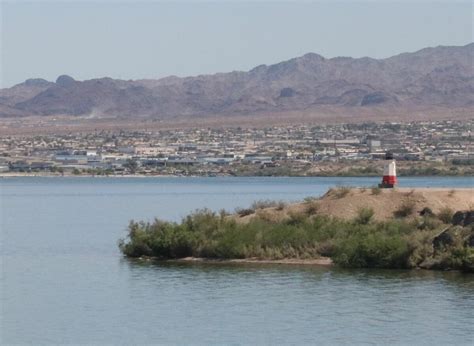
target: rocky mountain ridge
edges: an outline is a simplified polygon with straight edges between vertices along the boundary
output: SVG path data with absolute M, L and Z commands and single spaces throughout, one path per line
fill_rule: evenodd
M 378 109 L 395 108 L 408 111 L 417 106 L 428 110 L 433 107 L 450 109 L 461 108 L 469 111 L 474 109 L 474 42 L 465 46 L 443 46 L 428 48 L 412 53 L 404 53 L 385 59 L 339 57 L 328 59 L 313 53 L 272 65 L 260 65 L 247 72 L 233 72 L 182 78 L 170 77 L 154 80 L 121 80 L 105 78 L 77 81 L 68 75 L 59 76 L 55 83 L 40 79 L 31 79 L 10 88 L 0 90 L 0 117 L 20 116 L 68 115 L 73 116 L 169 119 L 175 117 L 197 117 L 209 115 L 222 116 L 262 114 L 276 112 L 309 112 L 323 106 L 327 109 L 342 108 L 355 113 L 359 110 L 374 107 Z

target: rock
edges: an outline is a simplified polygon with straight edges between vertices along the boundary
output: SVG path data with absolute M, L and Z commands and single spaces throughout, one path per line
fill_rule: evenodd
M 434 214 L 432 210 L 428 207 L 426 207 L 422 209 L 419 214 L 421 215 L 419 216 L 433 216 Z
M 296 93 L 294 89 L 290 88 L 286 87 L 288 88 L 285 88 L 281 89 L 279 98 L 286 97 L 293 97 Z
M 33 78 L 31 79 L 27 79 L 23 84 L 26 86 L 32 87 L 39 86 L 37 87 L 47 86 L 52 83 L 44 79 L 38 78 Z
M 472 211 L 457 211 L 453 216 L 453 217 L 452 221 L 453 225 L 457 225 L 465 227 L 474 224 L 474 211 L 470 210 Z
M 57 78 L 56 83 L 57 84 L 64 87 L 74 84 L 75 82 L 74 78 L 71 77 L 67 75 L 62 75 Z
M 447 228 L 437 236 L 433 239 L 433 247 L 436 249 L 440 249 L 443 247 L 450 245 L 454 243 L 454 239 L 452 235 L 448 232 L 452 229 L 451 228 Z
M 469 237 L 466 239 L 465 246 L 470 247 L 474 247 L 474 230 Z
M 382 92 L 376 92 L 368 94 L 362 99 L 361 104 L 361 106 L 366 106 L 383 103 L 389 100 L 389 98 Z

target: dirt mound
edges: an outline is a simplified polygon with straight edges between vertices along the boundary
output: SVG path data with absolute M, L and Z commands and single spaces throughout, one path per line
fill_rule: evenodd
M 396 217 L 417 217 L 423 209 L 428 208 L 436 214 L 449 208 L 453 211 L 468 210 L 474 209 L 474 189 L 467 188 L 463 189 L 421 188 L 412 189 L 408 188 L 383 189 L 373 188 L 355 188 L 339 187 L 331 189 L 321 198 L 289 205 L 282 210 L 274 208 L 258 209 L 254 214 L 237 218 L 241 222 L 246 222 L 257 216 L 276 221 L 291 217 L 299 213 L 322 214 L 344 219 L 354 219 L 362 208 L 371 208 L 374 212 L 373 218 L 377 220 L 387 220 Z
M 474 204 L 474 189 L 435 189 L 425 188 L 409 189 L 405 188 L 395 189 L 349 189 L 346 195 L 342 196 L 345 192 L 344 188 L 338 188 L 330 190 L 321 200 L 319 211 L 322 213 L 346 219 L 355 217 L 361 208 L 371 208 L 374 212 L 374 218 L 380 220 L 392 218 L 398 214 L 401 216 L 407 216 L 418 215 L 425 208 L 430 208 L 435 214 L 444 209 L 449 208 L 455 211 L 471 209 Z

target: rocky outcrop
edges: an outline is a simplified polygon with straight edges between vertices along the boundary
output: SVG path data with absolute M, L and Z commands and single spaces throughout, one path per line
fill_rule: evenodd
M 466 246 L 469 247 L 474 247 L 474 231 L 471 231 L 471 235 L 469 236 L 468 237 L 465 243 Z
M 451 245 L 454 243 L 453 229 L 450 227 L 444 230 L 438 235 L 433 239 L 433 246 L 435 250 L 439 250 Z
M 434 238 L 432 243 L 434 252 L 434 258 L 438 257 L 437 261 L 432 259 L 425 261 L 424 265 L 428 268 L 441 269 L 451 269 L 456 266 L 467 272 L 474 272 L 474 210 L 468 211 L 459 211 L 454 214 L 452 222 L 453 225 L 445 229 Z
M 453 216 L 453 217 L 452 221 L 453 225 L 457 225 L 465 227 L 465 226 L 474 225 L 474 211 L 457 211 Z
M 280 97 L 292 97 L 297 93 L 291 88 L 283 88 L 280 92 Z
M 75 81 L 74 78 L 71 77 L 67 75 L 62 75 L 58 77 L 56 81 L 56 84 L 63 87 L 66 87 L 74 85 Z
M 420 216 L 434 216 L 434 214 L 431 208 L 427 207 L 425 207 L 419 212 Z
M 49 87 L 52 83 L 44 79 L 38 78 L 35 78 L 31 79 L 27 79 L 23 84 L 28 87 Z
M 458 211 L 453 215 L 452 222 L 452 226 L 445 229 L 433 239 L 433 246 L 435 250 L 439 250 L 445 248 L 454 244 L 456 239 L 459 239 L 461 243 L 468 247 L 474 247 L 474 229 L 469 229 L 468 227 L 474 224 L 474 213 L 473 209 L 468 211 Z

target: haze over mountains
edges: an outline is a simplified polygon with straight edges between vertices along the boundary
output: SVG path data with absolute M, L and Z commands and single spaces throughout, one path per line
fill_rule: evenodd
M 209 115 L 227 117 L 234 115 L 250 115 L 280 112 L 315 112 L 322 107 L 326 109 L 342 109 L 355 113 L 367 109 L 409 111 L 418 108 L 429 109 L 462 109 L 468 113 L 474 111 L 474 42 L 465 46 L 443 46 L 428 48 L 412 53 L 405 53 L 385 59 L 339 57 L 328 59 L 313 53 L 272 65 L 260 65 L 247 72 L 234 72 L 183 78 L 173 77 L 158 79 L 128 81 L 106 78 L 78 81 L 66 75 L 60 76 L 54 83 L 41 79 L 31 79 L 10 88 L 0 90 L 0 116 L 5 117 L 59 115 L 101 118 L 117 117 L 130 119 L 139 118 L 169 119 L 175 117 L 191 117 L 196 118 Z

